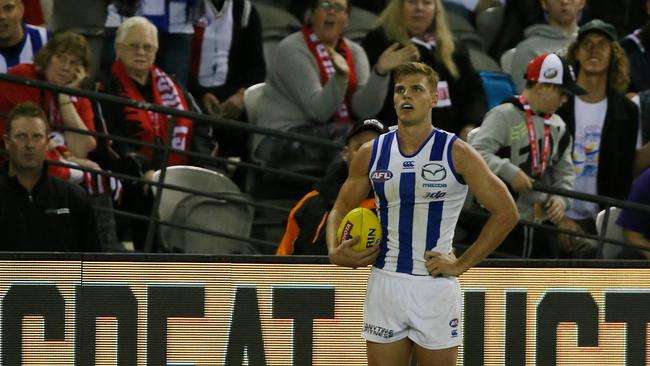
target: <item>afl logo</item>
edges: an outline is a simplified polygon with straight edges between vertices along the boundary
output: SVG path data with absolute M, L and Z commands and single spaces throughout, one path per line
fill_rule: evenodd
M 378 171 L 374 171 L 371 175 L 371 180 L 375 182 L 384 182 L 389 180 L 393 177 L 393 173 L 391 171 L 387 170 L 376 170 Z
M 455 328 L 459 325 L 459 322 L 457 318 L 452 319 L 449 323 L 450 327 Z
M 445 179 L 447 174 L 445 167 L 439 164 L 435 163 L 430 163 L 425 165 L 422 169 L 421 174 L 422 178 L 428 181 L 441 181 Z

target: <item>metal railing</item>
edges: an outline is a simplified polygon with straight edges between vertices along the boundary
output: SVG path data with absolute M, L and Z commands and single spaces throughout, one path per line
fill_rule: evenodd
M 246 132 L 250 134 L 260 134 L 312 144 L 334 149 L 342 149 L 342 144 L 302 134 L 281 131 L 269 128 L 189 111 L 183 111 L 146 102 L 141 102 L 118 96 L 98 92 L 55 85 L 41 80 L 27 79 L 9 74 L 0 74 L 0 81 L 16 83 L 31 87 L 87 98 L 93 101 L 108 102 L 168 115 L 188 118 L 194 121 Z M 189 157 L 222 164 L 227 164 L 306 182 L 316 182 L 319 177 L 283 170 L 258 164 L 231 160 L 221 157 L 209 156 L 195 152 L 174 149 L 168 144 L 152 144 L 125 137 L 67 127 L 63 129 L 82 134 L 162 150 L 163 154 L 162 161 L 166 161 L 170 153 L 185 155 Z M 49 163 L 105 176 L 111 176 L 124 181 L 129 181 L 240 204 L 287 214 L 290 210 L 285 207 L 256 201 L 223 193 L 208 193 L 187 187 L 165 183 L 167 165 L 162 164 L 157 182 L 130 175 L 72 165 L 57 161 L 53 161 Z M 236 236 L 223 232 L 197 227 L 191 227 L 160 219 L 158 212 L 161 203 L 162 189 L 156 189 L 151 215 L 146 216 L 112 208 L 96 207 L 97 210 L 109 212 L 133 219 L 146 221 L 148 225 L 145 252 L 152 252 L 154 239 L 154 231 L 157 225 L 164 225 L 195 232 L 247 242 L 269 250 L 276 247 L 278 243 L 247 237 Z M 534 190 L 597 203 L 609 208 L 614 206 L 624 208 L 650 211 L 650 207 L 631 202 L 600 196 L 559 189 L 535 183 Z M 608 238 L 606 230 L 609 219 L 609 211 L 604 216 L 603 231 L 598 235 L 567 230 L 526 220 L 521 220 L 522 224 L 598 241 L 597 257 L 602 258 L 604 243 L 608 243 L 640 249 L 632 244 Z M 175 118 L 170 118 L 171 124 L 167 141 L 171 141 L 171 135 Z M 272 225 L 274 222 L 266 222 L 265 225 Z M 472 212 L 481 215 L 481 212 Z

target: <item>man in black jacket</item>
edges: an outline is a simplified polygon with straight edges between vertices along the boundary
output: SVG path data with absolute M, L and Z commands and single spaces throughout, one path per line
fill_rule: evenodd
M 9 161 L 5 170 L 0 173 L 0 230 L 3 236 L 0 246 L 0 251 L 36 251 L 95 252 L 100 250 L 93 211 L 86 194 L 81 187 L 49 176 L 44 161 L 48 143 L 49 126 L 46 117 L 40 108 L 32 103 L 18 104 L 10 113 L 6 121 L 5 143 L 9 154 Z
M 626 200 L 634 176 L 638 139 L 638 108 L 623 95 L 629 83 L 629 68 L 627 58 L 617 39 L 615 28 L 611 25 L 600 20 L 592 20 L 579 28 L 577 39 L 568 47 L 567 58 L 577 71 L 577 84 L 587 91 L 586 95 L 568 98 L 567 102 L 558 112 L 567 125 L 574 141 L 572 153 L 576 174 L 574 191 Z M 601 207 L 595 202 L 576 200 L 567 214 L 568 218 L 559 224 L 561 228 L 596 233 L 595 218 Z

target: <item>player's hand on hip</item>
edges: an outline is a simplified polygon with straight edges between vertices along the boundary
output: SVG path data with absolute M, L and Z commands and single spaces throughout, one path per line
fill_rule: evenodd
M 524 193 L 528 192 L 532 190 L 534 180 L 525 173 L 520 170 L 513 176 L 511 184 L 514 191 L 518 193 Z
M 424 257 L 426 261 L 425 266 L 432 277 L 445 276 L 459 276 L 463 271 L 458 265 L 456 256 L 452 253 L 445 254 L 433 251 L 426 251 Z
M 331 263 L 341 266 L 353 268 L 364 267 L 375 262 L 379 252 L 379 245 L 376 245 L 359 252 L 352 249 L 352 246 L 360 240 L 359 236 L 354 238 L 340 242 L 342 243 L 329 252 L 329 258 Z

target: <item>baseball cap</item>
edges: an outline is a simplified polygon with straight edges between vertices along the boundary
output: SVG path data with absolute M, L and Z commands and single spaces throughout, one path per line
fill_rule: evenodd
M 580 40 L 588 33 L 592 32 L 596 32 L 600 33 L 610 39 L 610 41 L 617 41 L 617 34 L 614 26 L 599 19 L 594 19 L 584 24 L 579 28 L 578 33 L 577 39 Z
M 566 92 L 573 95 L 585 95 L 587 92 L 576 84 L 576 77 L 572 67 L 563 59 L 559 55 L 552 53 L 545 53 L 534 58 L 529 62 L 526 75 L 525 76 L 526 80 L 559 85 Z
M 388 129 L 381 122 L 376 119 L 367 119 L 360 122 L 355 123 L 346 138 L 346 144 L 349 143 L 350 139 L 355 136 L 364 131 L 368 130 L 375 131 L 381 134 L 388 132 Z

